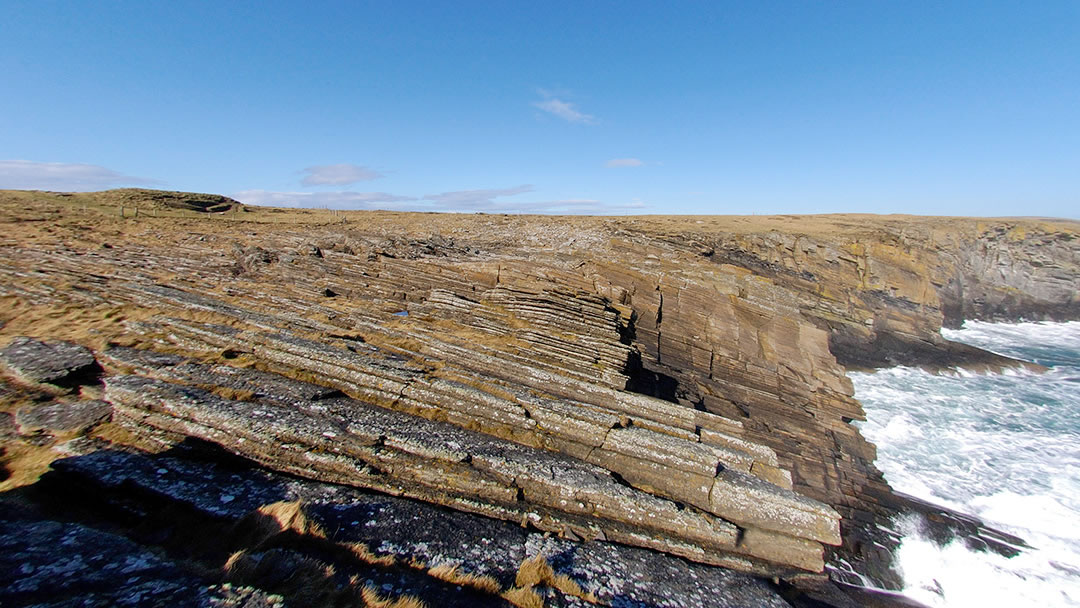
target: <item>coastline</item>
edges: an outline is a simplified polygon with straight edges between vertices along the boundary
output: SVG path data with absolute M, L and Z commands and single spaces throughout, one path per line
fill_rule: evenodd
M 987 370 L 1015 361 L 934 337 L 957 310 L 972 314 L 1075 313 L 1075 289 L 1062 300 L 1060 269 L 1048 267 L 1044 258 L 1073 251 L 1071 231 L 1051 222 L 954 220 L 947 230 L 934 228 L 937 219 L 884 217 L 852 224 L 851 218 L 559 218 L 528 216 L 440 216 L 382 213 L 333 214 L 235 207 L 208 214 L 128 190 L 123 204 L 141 208 L 140 216 L 116 214 L 108 192 L 89 197 L 2 192 L 6 221 L 3 297 L 10 304 L 0 332 L 5 346 L 17 336 L 72 341 L 90 349 L 104 369 L 105 394 L 91 381 L 77 395 L 107 400 L 118 408 L 95 440 L 124 437 L 136 446 L 166 448 L 187 435 L 229 446 L 240 425 L 191 421 L 220 419 L 227 407 L 269 407 L 259 384 L 223 384 L 223 374 L 267 374 L 361 402 L 485 434 L 515 444 L 581 460 L 613 473 L 634 500 L 692 507 L 763 539 L 757 548 L 697 537 L 598 523 L 594 516 L 543 515 L 533 527 L 570 538 L 602 537 L 797 582 L 791 564 L 814 565 L 814 543 L 833 541 L 829 531 L 784 527 L 776 540 L 776 524 L 716 498 L 684 495 L 682 459 L 707 444 L 745 489 L 765 480 L 770 499 L 805 514 L 804 497 L 838 511 L 843 544 L 826 555 L 854 565 L 866 579 L 885 587 L 899 585 L 889 563 L 898 539 L 880 537 L 880 525 L 910 505 L 887 486 L 874 464 L 874 447 L 849 423 L 864 416 L 841 363 L 895 364 L 906 356 L 940 366 L 960 362 Z M 551 506 L 538 490 L 498 489 L 513 500 L 482 497 L 436 496 L 403 464 L 374 463 L 364 465 L 392 472 L 380 489 L 511 520 Z M 205 408 L 178 415 L 108 389 L 114 377 L 135 372 L 172 386 L 195 385 L 212 391 Z M 303 466 L 268 447 L 248 454 L 270 469 L 342 482 L 341 457 Z M 612 417 L 591 439 L 572 428 L 586 422 L 567 413 L 568 401 Z M 110 354 L 117 346 L 185 359 L 183 363 L 119 358 Z M 993 274 L 963 255 L 982 256 L 991 244 L 1004 270 Z M 978 537 L 990 531 L 955 517 L 946 524 Z M 605 443 L 610 435 L 654 440 L 645 447 Z M 172 368 L 209 365 L 215 375 L 177 375 Z M 722 473 L 711 459 L 699 473 L 715 486 Z M 503 416 L 453 409 L 471 400 Z M 481 458 L 467 451 L 444 462 L 470 465 Z M 1016 297 L 1018 276 L 1028 276 L 1028 297 Z M 15 393 L 12 410 L 26 406 L 29 393 Z M 47 446 L 63 436 L 34 432 Z M 520 514 L 507 508 L 523 498 L 527 505 Z M 479 471 L 501 480 L 504 468 Z M 311 453 L 337 449 L 330 441 Z M 317 434 L 290 442 L 315 442 Z

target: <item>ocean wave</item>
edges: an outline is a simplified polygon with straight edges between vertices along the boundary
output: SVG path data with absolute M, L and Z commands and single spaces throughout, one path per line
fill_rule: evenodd
M 991 525 L 1023 538 L 1036 548 L 1009 559 L 995 554 L 970 552 L 961 542 L 941 547 L 917 534 L 918 526 L 907 521 L 899 556 L 909 595 L 933 606 L 1080 606 L 1080 398 L 1075 383 L 1080 374 L 1080 322 L 1007 324 L 967 323 L 963 329 L 942 331 L 946 337 L 1014 357 L 1033 360 L 1050 367 L 1044 374 L 1012 369 L 999 374 L 933 374 L 916 368 L 894 368 L 871 373 L 850 373 L 868 420 L 858 424 L 867 438 L 878 445 L 878 466 L 895 489 L 952 509 L 973 514 Z

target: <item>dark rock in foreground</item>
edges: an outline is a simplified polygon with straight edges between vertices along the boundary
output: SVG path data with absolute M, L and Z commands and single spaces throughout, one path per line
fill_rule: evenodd
M 183 521 L 229 529 L 262 506 L 283 501 L 300 501 L 309 519 L 328 532 L 329 540 L 340 545 L 362 543 L 381 559 L 396 564 L 458 564 L 460 571 L 493 577 L 504 590 L 513 587 L 520 563 L 541 554 L 558 574 L 566 574 L 605 606 L 651 606 L 780 607 L 788 605 L 765 583 L 750 576 L 690 562 L 658 552 L 601 542 L 582 543 L 552 537 L 520 526 L 410 500 L 273 474 L 213 453 L 214 447 L 188 443 L 159 456 L 103 451 L 55 462 L 56 473 L 46 482 L 59 492 L 74 490 L 102 508 L 129 512 L 128 529 L 151 528 L 163 545 L 184 544 L 184 537 L 194 531 L 176 525 Z M 369 567 L 357 570 L 363 580 L 393 596 L 405 594 L 438 599 L 429 605 L 461 606 L 506 605 L 499 597 L 479 595 L 466 588 L 450 586 L 426 574 L 425 568 Z M 315 543 L 293 545 L 310 557 L 327 553 Z M 173 528 L 157 514 L 170 512 Z

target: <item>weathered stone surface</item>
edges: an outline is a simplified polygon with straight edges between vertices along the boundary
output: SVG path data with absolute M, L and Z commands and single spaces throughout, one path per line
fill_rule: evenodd
M 505 519 L 528 522 L 542 529 L 591 537 L 615 537 L 710 563 L 727 563 L 726 553 L 748 553 L 737 545 L 737 527 L 728 522 L 677 508 L 676 504 L 619 484 L 606 470 L 547 452 L 464 430 L 452 425 L 430 421 L 340 398 L 315 402 L 304 407 L 285 407 L 268 401 L 242 402 L 226 400 L 204 391 L 135 376 L 116 376 L 108 378 L 106 396 L 124 417 L 167 432 L 205 439 L 273 468 L 318 479 L 391 492 Z M 775 504 L 777 511 L 791 510 L 783 503 Z M 760 499 L 768 503 L 767 492 Z
M 42 341 L 22 336 L 14 338 L 0 353 L 0 362 L 17 377 L 25 382 L 69 387 L 80 380 L 80 376 L 89 373 L 97 364 L 91 352 L 81 345 L 62 341 Z
M 55 402 L 47 405 L 23 407 L 19 409 L 15 417 L 15 422 L 20 433 L 27 434 L 42 430 L 55 433 L 78 433 L 109 418 L 112 411 L 111 404 L 97 400 L 69 402 Z
M 307 419 L 290 410 L 272 416 L 273 422 L 288 419 L 287 427 L 232 429 L 231 415 L 251 423 L 271 414 L 264 408 L 252 406 L 253 413 L 241 413 L 244 405 L 230 405 L 209 422 L 166 399 L 168 415 L 191 421 L 187 423 L 143 416 L 143 421 L 166 430 L 218 441 L 221 436 L 242 437 L 242 445 L 230 440 L 225 445 L 265 464 L 294 471 L 302 465 L 281 462 L 265 444 L 287 439 L 289 445 L 308 445 L 311 449 L 328 450 L 326 436 L 336 443 L 339 458 L 355 458 L 360 469 L 369 466 L 399 479 L 411 479 L 430 490 L 408 490 L 412 496 L 433 496 L 430 487 L 445 492 L 453 489 L 458 477 L 464 485 L 457 493 L 494 501 L 502 518 L 516 517 L 517 508 L 505 509 L 519 491 L 527 502 L 569 512 L 574 518 L 599 514 L 603 519 L 654 529 L 644 542 L 650 546 L 664 547 L 660 535 L 694 539 L 702 548 L 689 550 L 705 561 L 714 561 L 707 552 L 733 550 L 735 527 L 717 537 L 717 523 L 707 524 L 640 500 L 649 494 L 622 498 L 625 488 L 606 480 L 607 490 L 596 486 L 596 472 L 548 480 L 533 476 L 536 468 L 570 472 L 562 465 L 533 463 L 518 471 L 522 462 L 533 462 L 537 456 L 505 443 L 488 457 L 490 439 L 478 445 L 474 437 L 424 420 L 409 421 L 349 400 L 331 399 L 309 404 L 294 399 L 290 404 L 307 410 Z M 749 472 L 755 457 L 744 452 L 692 442 L 680 436 L 639 428 L 595 428 L 595 446 L 584 445 L 580 458 L 618 473 L 635 488 L 690 504 L 713 514 L 721 504 L 725 520 L 762 526 L 760 514 L 745 518 L 742 513 L 710 498 L 717 470 L 730 465 Z M 302 383 L 255 373 L 245 382 L 234 381 L 243 374 L 234 369 L 222 383 L 220 366 L 209 367 L 171 362 L 172 366 L 141 366 L 149 373 L 208 386 L 253 387 L 252 394 L 301 393 Z M 822 504 L 821 517 L 831 518 L 832 534 L 800 525 L 782 529 L 783 522 L 806 521 L 805 505 L 791 501 L 781 488 L 759 483 L 753 499 L 760 509 L 775 515 L 770 525 L 789 534 L 837 543 L 836 514 Z M 534 419 L 545 422 L 542 412 L 556 402 L 532 402 L 528 419 L 519 405 L 509 409 L 493 396 L 462 385 L 467 394 L 458 410 L 470 416 L 463 421 L 486 419 L 525 429 Z M 108 380 L 108 398 L 136 411 L 127 413 L 128 418 L 139 418 L 138 408 L 158 409 L 144 398 L 163 390 L 184 401 L 173 389 L 134 378 L 113 377 Z M 453 400 L 417 393 L 416 384 L 437 388 L 440 384 L 422 380 L 414 368 L 404 367 L 407 374 L 397 385 L 398 396 L 444 407 Z M 353 369 L 376 369 L 385 380 L 393 376 L 393 361 L 376 364 L 370 357 L 349 353 L 337 362 Z M 381 487 L 377 477 L 355 482 L 342 472 L 331 473 L 314 464 L 302 474 L 368 487 Z M 130 349 L 112 349 L 105 360 L 137 366 L 148 357 Z M 326 428 L 309 426 L 328 413 L 343 421 Z M 447 463 L 434 468 L 409 464 L 418 457 Z M 409 455 L 400 456 L 359 446 L 385 446 Z M 563 531 L 569 523 L 556 517 L 545 525 Z M 301 359 L 329 361 L 329 353 L 317 353 Z M 560 436 L 571 442 L 582 439 L 580 433 L 564 432 Z M 218 408 L 212 396 L 199 395 L 194 398 Z M 440 499 L 445 504 L 462 504 L 460 496 Z M 573 456 L 574 448 L 556 443 L 555 448 Z M 682 555 L 689 549 L 675 543 L 669 550 Z M 362 441 L 354 451 L 346 443 L 356 436 Z M 289 386 L 277 391 L 257 387 L 264 381 L 271 387 Z M 587 415 L 589 411 L 563 406 L 563 410 Z M 799 567 L 821 568 L 801 558 Z M 608 414 L 606 423 L 618 425 L 618 419 Z M 511 418 L 499 418 L 495 413 L 505 410 Z M 290 348 L 300 348 L 303 343 L 290 340 Z M 547 417 L 548 432 L 558 431 Z M 476 476 L 475 469 L 495 480 Z M 388 393 L 382 397 L 384 403 L 393 397 Z M 340 461 L 328 467 L 340 470 Z M 602 534 L 612 533 L 601 525 Z M 483 412 L 469 413 L 479 406 Z
M 112 342 L 160 354 L 101 356 L 109 375 L 150 376 L 201 397 L 169 397 L 154 405 L 129 391 L 115 424 L 165 448 L 191 436 L 258 453 L 260 462 L 284 471 L 383 489 L 505 519 L 520 518 L 570 537 L 600 536 L 704 560 L 717 559 L 706 521 L 783 535 L 777 546 L 837 540 L 826 524 L 836 515 L 789 500 L 787 490 L 831 506 L 842 518 L 843 545 L 836 554 L 884 584 L 897 584 L 881 564 L 894 540 L 860 541 L 902 506 L 873 465 L 875 451 L 849 423 L 864 418 L 841 364 L 878 365 L 899 362 L 996 366 L 1013 362 L 942 341 L 937 329 L 965 318 L 1074 318 L 1080 315 L 1075 279 L 1080 263 L 1077 226 L 1066 222 L 921 218 L 563 218 L 468 216 L 366 214 L 361 222 L 321 225 L 290 222 L 250 209 L 234 222 L 196 222 L 175 231 L 172 220 L 118 219 L 105 247 L 97 223 L 66 215 L 46 232 L 26 220 L 68 203 L 55 194 L 0 195 L 8 236 L 35 230 L 33 247 L 12 236 L 0 237 L 0 294 L 10 306 L 0 327 L 4 340 L 27 334 L 74 340 L 104 352 Z M 577 513 L 569 486 L 521 468 L 519 446 L 577 462 L 577 470 L 606 475 L 632 496 L 647 496 L 697 517 L 689 528 L 644 531 L 626 515 L 639 508 L 634 500 L 608 502 L 596 513 Z M 500 440 L 512 459 L 485 452 L 434 443 L 446 434 L 420 423 L 433 422 Z M 764 558 L 747 556 L 748 544 L 723 551 L 728 566 L 757 569 Z M 436 488 L 440 479 L 471 490 L 469 497 Z M 255 416 L 246 427 L 234 418 L 257 408 L 278 421 Z M 405 419 L 417 432 L 384 432 Z M 315 244 L 323 257 L 293 254 Z M 358 403 L 369 410 L 354 423 Z
M 45 520 L 16 511 L 0 503 L 0 600 L 6 606 L 173 606 L 198 607 L 225 606 L 230 597 L 247 596 L 241 606 L 282 606 L 279 602 L 258 593 L 239 594 L 230 590 L 215 588 L 170 560 L 121 536 L 100 531 L 78 524 Z
M 237 521 L 263 505 L 281 501 L 302 500 L 306 513 L 339 543 L 362 542 L 379 556 L 389 556 L 402 563 L 417 560 L 427 564 L 457 563 L 466 572 L 490 576 L 506 589 L 513 585 L 518 565 L 527 558 L 542 554 L 558 573 L 569 575 L 606 606 L 647 605 L 737 607 L 779 607 L 788 605 L 762 581 L 727 570 L 698 564 L 656 552 L 604 542 L 579 543 L 532 532 L 516 524 L 444 509 L 428 504 L 231 465 L 202 462 L 184 456 L 182 451 L 154 456 L 107 451 L 55 463 L 62 476 L 99 488 L 90 493 L 105 502 L 130 507 L 133 498 L 157 496 L 215 518 Z M 429 600 L 429 605 L 459 605 L 460 589 L 438 590 L 444 596 L 430 596 L 421 576 L 412 575 L 404 585 L 385 575 L 369 573 L 379 589 L 389 579 L 395 592 L 408 592 Z M 472 597 L 473 605 L 499 605 Z M 161 505 L 145 504 L 147 512 Z

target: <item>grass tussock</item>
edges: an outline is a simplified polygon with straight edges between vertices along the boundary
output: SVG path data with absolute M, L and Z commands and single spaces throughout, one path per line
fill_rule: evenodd
M 413 596 L 403 596 L 393 599 L 383 598 L 375 589 L 365 586 L 361 592 L 361 598 L 365 607 L 370 608 L 426 608 L 427 605 L 421 600 Z
M 566 595 L 576 597 L 590 603 L 597 603 L 597 599 L 592 592 L 586 592 L 579 583 L 566 574 L 557 574 L 543 555 L 538 554 L 520 563 L 515 579 L 515 587 L 501 595 L 503 597 L 520 608 L 531 608 L 535 605 L 543 606 L 543 603 L 532 605 L 532 599 L 527 591 L 531 591 L 533 596 L 539 597 L 534 588 L 540 586 L 554 588 Z
M 554 571 L 546 559 L 542 555 L 538 554 L 523 561 L 519 566 L 515 581 L 515 586 L 520 587 L 532 587 L 544 584 L 556 577 Z
M 336 572 L 333 567 L 315 559 L 282 549 L 272 549 L 264 552 L 252 553 L 243 550 L 231 554 L 224 567 L 225 578 L 235 584 L 250 585 L 287 598 L 289 605 L 315 607 L 349 605 L 348 599 L 354 592 L 352 588 L 339 586 L 334 580 Z
M 336 543 L 328 539 L 323 529 L 307 517 L 300 501 L 283 501 L 262 506 L 240 521 L 235 527 L 233 543 L 241 548 L 230 554 L 222 568 L 223 578 L 231 583 L 254 586 L 285 597 L 290 605 L 298 606 L 348 608 L 354 607 L 377 608 L 427 608 L 422 601 L 412 595 L 386 599 L 372 589 L 361 585 L 359 576 L 353 574 L 344 585 L 335 567 L 305 554 L 305 550 L 315 549 L 321 554 L 337 554 L 350 557 L 362 563 L 379 567 L 391 567 L 398 564 L 393 556 L 376 556 L 364 543 Z
M 480 575 L 473 573 L 468 573 L 461 570 L 459 564 L 440 564 L 428 570 L 428 575 L 452 584 L 469 587 L 488 594 L 496 595 L 502 592 L 501 586 L 496 579 L 488 575 Z
M 261 507 L 255 512 L 279 524 L 281 532 L 291 531 L 301 535 L 307 535 L 322 539 L 326 539 L 326 534 L 318 525 L 307 518 L 302 508 L 300 499 L 293 501 L 281 501 Z
M 392 555 L 376 556 L 365 543 L 356 542 L 354 543 L 348 543 L 344 545 L 354 557 L 362 562 L 370 565 L 386 567 L 395 565 L 397 562 L 396 558 Z
M 501 597 L 513 605 L 519 608 L 544 608 L 544 601 L 532 587 L 525 588 L 521 587 L 515 587 L 502 593 Z
M 17 488 L 34 484 L 48 471 L 52 462 L 63 456 L 59 453 L 47 447 L 37 446 L 19 441 L 10 441 L 2 447 L 2 455 L 0 455 L 0 466 L 3 470 L 3 480 L 0 484 L 0 492 L 5 492 Z
M 234 545 L 254 549 L 270 546 L 271 542 L 282 538 L 309 537 L 313 539 L 326 540 L 325 532 L 316 524 L 308 520 L 303 511 L 300 500 L 294 501 L 283 501 L 265 505 L 241 519 L 234 527 Z

